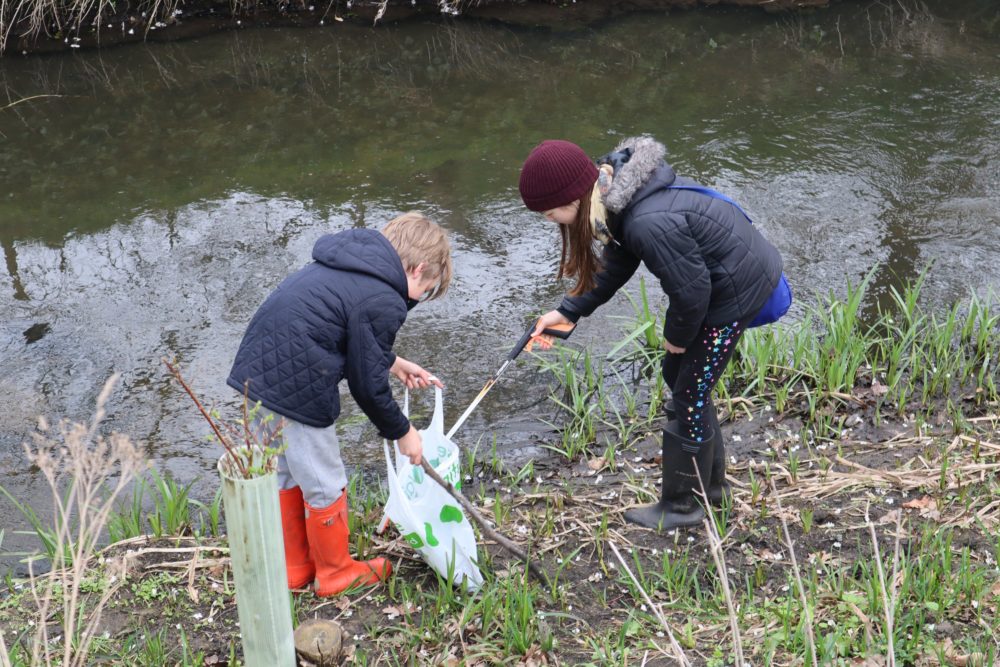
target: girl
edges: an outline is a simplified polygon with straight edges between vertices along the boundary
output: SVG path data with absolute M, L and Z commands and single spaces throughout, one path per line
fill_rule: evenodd
M 725 479 L 725 451 L 711 394 L 745 328 L 766 303 L 781 279 L 782 257 L 735 205 L 701 192 L 680 188 L 696 184 L 678 177 L 664 159 L 666 147 L 649 137 L 629 138 L 594 164 L 580 147 L 568 141 L 546 140 L 531 151 L 520 173 L 519 191 L 526 206 L 558 224 L 562 242 L 558 279 L 568 275 L 577 281 L 558 308 L 540 317 L 534 334 L 554 324 L 571 323 L 592 313 L 630 279 L 641 261 L 659 281 L 669 300 L 663 332 L 667 354 L 661 371 L 673 397 L 673 411 L 663 433 L 661 501 L 625 511 L 625 520 L 659 530 L 699 524 L 706 515 L 698 501 L 700 476 L 711 502 L 718 503 L 730 492 Z M 594 241 L 604 246 L 599 254 Z

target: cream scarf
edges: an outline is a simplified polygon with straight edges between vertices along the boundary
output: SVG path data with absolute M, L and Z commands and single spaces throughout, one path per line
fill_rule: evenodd
M 614 240 L 607 225 L 607 211 L 602 197 L 610 190 L 612 174 L 602 167 L 599 171 L 598 179 L 591 192 L 590 207 L 590 224 L 593 237 L 605 245 L 611 244 Z

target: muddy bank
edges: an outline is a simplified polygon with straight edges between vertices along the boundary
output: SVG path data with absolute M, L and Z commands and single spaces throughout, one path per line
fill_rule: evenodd
M 496 528 L 531 553 L 549 577 L 544 586 L 529 578 L 504 550 L 484 538 L 479 545 L 486 585 L 473 597 L 442 583 L 394 530 L 372 534 L 386 496 L 379 488 L 359 486 L 351 503 L 356 524 L 352 548 L 360 557 L 387 556 L 395 568 L 391 584 L 325 599 L 303 590 L 295 595 L 296 622 L 318 617 L 339 623 L 345 631 L 344 665 L 392 664 L 392 656 L 407 655 L 412 665 L 671 665 L 663 626 L 674 629 L 683 653 L 698 667 L 733 663 L 730 652 L 740 641 L 751 664 L 797 664 L 809 652 L 799 617 L 813 618 L 818 664 L 870 664 L 887 650 L 880 594 L 871 562 L 899 568 L 889 585 L 899 593 L 894 651 L 901 664 L 919 666 L 994 664 L 990 639 L 1000 598 L 994 531 L 1000 516 L 992 490 L 1000 457 L 997 404 L 967 405 L 964 417 L 976 426 L 956 437 L 952 422 L 924 430 L 905 417 L 874 424 L 870 410 L 845 406 L 854 426 L 840 438 L 812 447 L 795 440 L 801 423 L 796 415 L 776 415 L 769 409 L 723 411 L 723 428 L 733 459 L 728 472 L 735 500 L 713 512 L 718 542 L 705 525 L 659 533 L 623 522 L 623 510 L 654 497 L 659 476 L 658 418 L 643 425 L 643 433 L 612 457 L 591 452 L 571 460 L 553 452 L 558 433 L 539 432 L 540 451 L 528 469 L 484 457 L 464 463 L 465 493 Z M 90 665 L 237 665 L 242 653 L 228 548 L 219 526 L 199 531 L 189 524 L 182 535 L 166 538 L 139 535 L 102 549 L 86 572 L 85 596 L 107 595 L 107 605 L 93 634 Z M 25 656 L 34 628 L 28 621 L 36 611 L 27 580 L 10 580 L 0 591 L 0 626 L 17 658 Z M 708 554 L 716 543 L 740 609 L 740 638 L 732 635 L 719 573 Z M 49 635 L 58 647 L 61 626 L 53 619 Z M 631 575 L 624 572 L 611 547 L 624 553 Z M 809 604 L 801 608 L 795 581 L 802 585 Z M 801 445 L 800 467 L 788 466 Z
M 181 0 L 166 3 L 137 0 L 100 6 L 100 15 L 88 14 L 83 18 L 73 15 L 74 7 L 61 7 L 59 16 L 49 15 L 42 30 L 36 32 L 30 22 L 31 0 L 25 0 L 12 11 L 14 15 L 1 17 L 0 35 L 9 34 L 6 43 L 0 43 L 0 53 L 24 55 L 96 48 L 146 41 L 173 41 L 227 30 L 260 27 L 334 27 L 341 22 L 362 25 L 384 25 L 425 17 L 448 16 L 496 21 L 515 25 L 559 29 L 585 26 L 629 12 L 687 10 L 710 6 L 758 7 L 770 13 L 796 11 L 829 6 L 833 0 L 573 0 L 569 3 L 546 0 L 389 0 L 383 3 L 376 0 L 328 0 L 263 0 L 259 2 L 204 0 Z M 8 34 L 7 23 L 15 22 Z

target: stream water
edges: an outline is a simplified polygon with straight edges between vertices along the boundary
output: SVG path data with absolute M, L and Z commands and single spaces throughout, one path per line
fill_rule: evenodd
M 736 197 L 781 251 L 797 297 L 792 320 L 817 290 L 839 292 L 874 268 L 873 304 L 892 286 L 929 271 L 924 297 L 945 304 L 1000 286 L 1000 9 L 992 0 L 849 2 L 802 16 L 772 16 L 758 11 L 724 10 L 634 14 L 589 27 L 534 28 L 446 19 L 372 28 L 336 23 L 320 29 L 247 30 L 185 41 L 38 57 L 9 57 L 0 62 L 1 101 L 40 96 L 0 111 L 0 485 L 42 511 L 49 502 L 43 479 L 26 464 L 22 447 L 39 417 L 86 419 L 105 378 L 119 371 L 106 425 L 143 441 L 156 464 L 206 500 L 214 491 L 212 465 L 220 452 L 191 403 L 164 373 L 160 357 L 177 357 L 195 389 L 210 403 L 233 404 L 237 396 L 223 384 L 242 332 L 259 303 L 286 274 L 304 264 L 318 235 L 355 226 L 377 227 L 404 210 L 420 209 L 447 226 L 453 242 L 457 277 L 448 297 L 414 309 L 398 339 L 397 351 L 435 371 L 446 383 L 448 425 L 472 399 L 534 315 L 557 304 L 561 291 L 552 278 L 558 257 L 556 229 L 521 206 L 516 186 L 519 167 L 531 147 L 544 138 L 570 138 L 596 157 L 631 134 L 650 133 L 665 142 L 676 170 Z M 525 358 L 504 377 L 463 429 L 463 445 L 494 434 L 500 451 L 520 446 L 526 413 L 546 412 L 546 377 Z M 381 443 L 349 400 L 341 425 L 346 460 L 378 475 Z M 605 350 L 630 306 L 621 296 L 581 326 L 573 341 Z M 0 501 L 5 551 L 31 547 L 24 520 L 6 499 Z M 417 401 L 426 417 L 432 396 Z

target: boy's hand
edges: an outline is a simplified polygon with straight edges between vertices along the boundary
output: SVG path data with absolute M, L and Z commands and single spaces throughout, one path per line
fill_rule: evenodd
M 418 431 L 411 425 L 407 434 L 397 440 L 400 453 L 409 457 L 412 464 L 419 467 L 422 456 L 422 439 Z
M 542 335 L 542 331 L 547 328 L 555 325 L 566 324 L 572 324 L 571 321 L 564 316 L 557 310 L 553 310 L 540 317 L 536 324 L 529 346 L 536 342 L 542 350 L 547 350 L 551 348 L 553 344 L 553 337 L 548 335 Z
M 443 383 L 437 378 L 417 364 L 409 361 L 397 355 L 396 359 L 389 371 L 404 384 L 407 388 L 412 389 L 424 388 L 433 384 L 440 388 L 444 388 Z

